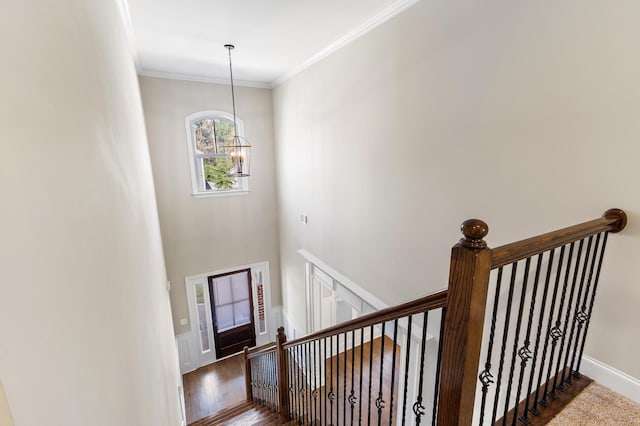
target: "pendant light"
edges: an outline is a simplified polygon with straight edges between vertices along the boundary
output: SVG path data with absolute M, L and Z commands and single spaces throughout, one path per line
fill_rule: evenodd
M 236 47 L 230 43 L 223 46 L 228 50 L 231 88 L 233 112 L 233 117 L 234 131 L 233 142 L 222 147 L 225 154 L 229 155 L 232 161 L 233 167 L 229 174 L 236 177 L 246 177 L 250 175 L 250 153 L 251 147 L 249 143 L 245 138 L 238 135 L 238 127 L 236 118 L 235 97 L 231 56 L 231 50 Z

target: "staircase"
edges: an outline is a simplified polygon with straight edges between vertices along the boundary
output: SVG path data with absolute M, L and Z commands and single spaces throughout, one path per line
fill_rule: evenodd
M 464 222 L 461 230 L 464 236 L 452 249 L 448 289 L 329 328 L 288 342 L 282 326 L 273 345 L 244 353 L 247 402 L 195 422 L 189 426 L 228 425 L 264 425 L 429 424 L 443 426 L 508 424 L 513 425 L 544 425 L 590 383 L 590 379 L 579 372 L 608 235 L 623 230 L 627 220 L 624 211 L 610 208 L 601 218 L 491 249 L 483 239 L 488 234 L 488 226 L 477 218 Z
M 294 420 L 282 424 L 282 420 L 279 414 L 265 407 L 258 406 L 251 402 L 245 402 L 229 408 L 228 408 L 208 417 L 201 419 L 190 424 L 189 426 L 222 426 L 226 425 L 243 426 L 270 426 L 293 425 L 298 423 Z

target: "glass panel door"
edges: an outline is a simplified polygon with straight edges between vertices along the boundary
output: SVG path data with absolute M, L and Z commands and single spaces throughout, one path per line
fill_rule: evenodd
M 211 297 L 213 331 L 217 358 L 223 357 L 241 351 L 244 346 L 254 347 L 256 337 L 253 314 L 253 307 L 251 275 L 250 269 L 239 271 L 209 277 L 209 288 Z

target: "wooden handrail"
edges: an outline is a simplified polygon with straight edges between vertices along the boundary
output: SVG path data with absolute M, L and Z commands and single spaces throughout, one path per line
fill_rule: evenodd
M 270 353 L 274 353 L 277 351 L 277 347 L 275 342 L 269 344 L 273 346 L 271 346 L 264 348 L 259 349 L 254 351 L 254 352 L 249 351 L 247 355 L 247 359 L 252 359 Z
M 420 298 L 397 306 L 384 309 L 320 331 L 291 341 L 286 342 L 283 346 L 285 349 L 290 347 L 339 334 L 382 323 L 411 315 L 445 307 L 447 298 L 448 290 L 442 290 Z
M 615 233 L 621 231 L 626 226 L 627 220 L 625 212 L 619 209 L 610 209 L 605 212 L 601 218 L 596 219 L 548 233 L 504 245 L 493 249 L 492 251 L 491 268 L 495 269 L 512 263 L 547 251 L 554 248 L 606 231 Z

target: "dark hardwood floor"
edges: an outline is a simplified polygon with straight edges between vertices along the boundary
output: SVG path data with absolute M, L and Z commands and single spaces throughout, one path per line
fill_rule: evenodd
M 393 349 L 393 340 L 385 336 L 384 352 L 381 346 L 382 338 L 375 338 L 373 344 L 373 354 L 371 354 L 371 343 L 367 342 L 362 347 L 358 346 L 341 353 L 326 361 L 327 374 L 333 378 L 326 387 L 319 387 L 316 399 L 305 394 L 301 397 L 293 398 L 294 411 L 306 413 L 303 417 L 320 420 L 320 424 L 378 424 L 379 418 L 381 424 L 394 424 L 389 421 L 391 410 L 396 413 L 398 406 L 398 380 L 400 347 L 396 345 L 396 361 L 395 372 L 392 371 Z M 380 376 L 381 359 L 383 359 L 382 380 Z M 335 398 L 329 397 L 332 387 Z M 352 396 L 353 406 L 348 400 Z M 346 367 L 346 388 L 345 385 L 345 365 Z M 379 400 L 379 410 L 375 400 Z
M 354 376 L 353 385 L 354 395 L 357 399 L 353 409 L 353 422 L 357 424 L 360 417 L 363 424 L 367 424 L 370 417 L 372 423 L 377 423 L 379 414 L 375 402 L 381 391 L 384 402 L 380 413 L 382 424 L 388 424 L 392 399 L 394 412 L 398 403 L 398 371 L 392 374 L 393 341 L 386 336 L 383 354 L 380 337 L 373 341 L 373 354 L 370 367 L 370 343 L 364 343 L 362 353 L 363 362 L 360 366 L 360 347 L 348 350 L 346 356 L 347 388 L 346 395 L 344 390 L 345 352 L 327 360 L 327 372 L 332 372 L 335 397 L 333 405 L 325 395 L 325 387 L 318 388 L 318 397 L 316 401 L 310 400 L 305 410 L 311 410 L 310 417 L 323 420 L 324 424 L 331 423 L 336 424 L 351 423 L 352 411 L 348 399 L 352 389 L 351 385 L 352 355 L 354 360 L 353 367 Z M 245 383 L 243 366 L 244 362 L 243 354 L 238 354 L 199 369 L 183 376 L 187 424 L 214 414 L 245 401 Z M 380 381 L 380 358 L 384 359 L 382 381 Z M 301 409 L 304 402 L 297 399 L 293 402 Z M 399 347 L 396 347 L 396 364 L 399 364 Z M 391 379 L 394 375 L 393 396 L 391 399 Z M 369 399 L 369 377 L 371 373 L 371 399 Z M 362 369 L 362 395 L 360 391 L 360 373 Z M 330 385 L 326 393 L 329 393 Z
M 185 397 L 185 407 L 187 424 L 245 401 L 245 386 L 243 365 L 244 361 L 243 354 L 237 354 L 196 370 L 183 376 L 183 381 Z

